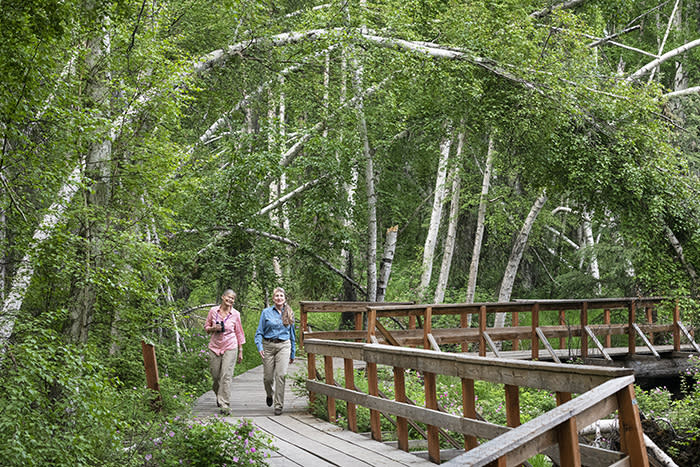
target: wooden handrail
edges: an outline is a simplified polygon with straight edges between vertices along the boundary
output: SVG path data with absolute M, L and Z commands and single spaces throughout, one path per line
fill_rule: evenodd
M 308 391 L 369 408 L 371 413 L 382 413 L 394 415 L 399 419 L 414 420 L 430 427 L 438 427 L 464 434 L 466 446 L 472 449 L 450 462 L 476 466 L 498 461 L 499 465 L 516 465 L 558 443 L 560 459 L 571 459 L 572 465 L 580 465 L 581 452 L 598 452 L 593 448 L 580 449 L 576 436 L 576 427 L 590 424 L 617 411 L 624 430 L 624 449 L 633 465 L 648 465 L 642 438 L 641 424 L 634 399 L 633 370 L 625 369 L 486 358 L 428 350 L 382 345 L 307 339 L 305 343 L 309 354 L 320 354 L 327 358 L 338 356 L 367 362 L 369 380 L 369 394 L 309 379 L 307 385 Z M 483 380 L 507 385 L 508 427 L 438 411 L 435 396 L 434 378 L 437 374 L 460 377 L 463 381 Z M 426 408 L 409 405 L 403 393 L 404 381 L 399 381 L 397 401 L 379 398 L 376 369 L 379 364 L 393 367 L 395 375 L 404 373 L 404 368 L 424 372 L 426 387 Z M 562 395 L 559 406 L 543 415 L 519 426 L 518 391 L 519 386 L 543 389 Z M 435 462 L 439 462 L 440 450 L 436 435 L 429 438 L 429 457 Z M 372 434 L 375 439 L 382 439 L 377 420 L 372 420 Z M 479 446 L 474 442 L 477 438 L 491 440 Z M 408 443 L 403 433 L 400 442 L 405 447 Z M 571 400 L 570 393 L 581 394 L 576 398 Z

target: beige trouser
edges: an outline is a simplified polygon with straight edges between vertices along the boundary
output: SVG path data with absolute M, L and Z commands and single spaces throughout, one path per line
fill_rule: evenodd
M 218 405 L 223 408 L 230 408 L 231 390 L 233 376 L 238 354 L 238 348 L 227 350 L 221 355 L 217 355 L 213 350 L 209 350 L 209 366 L 213 381 L 213 389 Z
M 263 341 L 264 358 L 263 363 L 264 376 L 263 381 L 267 397 L 273 397 L 274 405 L 274 409 L 282 409 L 284 405 L 284 400 L 285 384 L 291 351 L 291 342 L 289 340 L 278 343 Z M 274 384 L 274 394 L 273 391 L 273 382 Z

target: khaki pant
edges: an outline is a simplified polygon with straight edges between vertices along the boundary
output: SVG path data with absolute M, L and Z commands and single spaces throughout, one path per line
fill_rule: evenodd
M 267 397 L 273 397 L 274 409 L 282 409 L 284 405 L 285 384 L 291 351 L 291 342 L 288 340 L 283 342 L 277 343 L 267 341 L 263 341 L 264 358 L 263 363 L 264 376 L 263 381 Z
M 226 409 L 230 407 L 232 381 L 236 362 L 238 355 L 238 348 L 227 350 L 221 355 L 218 355 L 209 349 L 209 366 L 213 381 L 213 386 L 212 388 L 219 406 Z

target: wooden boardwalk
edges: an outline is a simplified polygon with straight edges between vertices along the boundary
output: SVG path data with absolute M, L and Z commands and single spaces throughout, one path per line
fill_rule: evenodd
M 298 359 L 290 366 L 285 393 L 285 405 L 283 415 L 275 416 L 271 407 L 267 407 L 262 380 L 262 366 L 258 366 L 234 378 L 232 403 L 231 405 L 232 415 L 224 418 L 235 424 L 240 418 L 250 419 L 259 428 L 272 436 L 274 445 L 277 449 L 269 460 L 270 466 L 426 466 L 434 464 L 419 456 L 402 451 L 383 443 L 375 441 L 364 435 L 352 432 L 314 417 L 308 413 L 308 398 L 297 395 L 292 391 L 294 374 L 306 374 L 306 360 Z M 212 391 L 208 391 L 197 400 L 193 412 L 196 417 L 207 417 L 219 414 Z

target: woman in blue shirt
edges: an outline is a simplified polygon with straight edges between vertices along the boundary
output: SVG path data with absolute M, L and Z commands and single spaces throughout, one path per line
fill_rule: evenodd
M 295 360 L 294 312 L 287 302 L 286 292 L 279 286 L 273 292 L 273 299 L 274 305 L 262 310 L 258 328 L 255 335 L 255 344 L 263 360 L 264 380 L 264 385 L 267 397 L 266 402 L 268 406 L 274 405 L 274 415 L 280 415 L 283 409 L 285 385 L 288 365 Z

